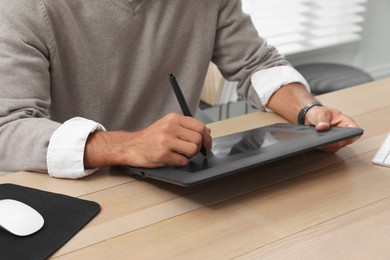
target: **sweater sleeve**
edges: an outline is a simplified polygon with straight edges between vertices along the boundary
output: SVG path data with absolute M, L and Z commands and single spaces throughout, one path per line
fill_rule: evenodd
M 50 93 L 50 59 L 52 50 L 50 34 L 44 18 L 44 10 L 39 1 L 21 0 L 17 1 L 0 1 L 0 148 L 0 172 L 4 173 L 25 170 L 47 172 L 46 155 L 50 137 L 60 124 L 49 119 Z
M 264 92 L 268 92 L 268 90 L 261 91 L 262 85 L 257 85 L 257 90 L 253 87 L 251 79 L 254 73 L 278 66 L 290 66 L 283 56 L 274 47 L 267 44 L 266 40 L 259 36 L 249 16 L 242 12 L 241 0 L 226 0 L 221 2 L 217 25 L 217 29 L 212 60 L 220 70 L 225 79 L 238 82 L 237 89 L 239 99 L 245 99 L 254 107 L 265 109 L 264 98 L 260 99 L 258 93 Z M 273 87 L 273 91 L 277 90 Z

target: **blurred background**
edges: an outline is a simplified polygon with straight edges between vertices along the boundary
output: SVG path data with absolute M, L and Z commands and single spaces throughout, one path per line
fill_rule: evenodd
M 270 1 L 248 0 L 242 0 L 244 12 L 250 15 L 259 34 L 278 49 L 294 67 L 304 75 L 311 85 L 313 94 L 318 95 L 390 76 L 390 0 L 274 0 Z M 243 101 L 238 100 L 235 91 L 235 82 L 228 82 L 223 79 L 214 65 L 210 64 L 209 71 L 202 94 L 202 100 L 200 105 L 201 113 L 205 115 L 205 122 L 211 122 L 255 111 Z

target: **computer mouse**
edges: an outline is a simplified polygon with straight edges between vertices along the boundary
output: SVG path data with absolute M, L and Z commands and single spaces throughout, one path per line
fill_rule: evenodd
M 44 224 L 44 220 L 41 214 L 34 209 L 28 205 L 24 203 L 17 200 L 11 199 L 2 199 L 0 202 L 0 227 L 6 230 L 15 235 L 20 236 L 25 236 L 30 235 L 36 232 L 41 229 Z

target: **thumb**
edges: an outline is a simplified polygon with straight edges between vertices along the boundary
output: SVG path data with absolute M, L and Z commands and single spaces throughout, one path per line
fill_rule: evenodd
M 330 127 L 331 115 L 330 111 L 324 107 L 314 107 L 308 111 L 307 114 L 308 123 L 311 125 L 314 125 L 317 131 L 322 131 L 327 129 Z

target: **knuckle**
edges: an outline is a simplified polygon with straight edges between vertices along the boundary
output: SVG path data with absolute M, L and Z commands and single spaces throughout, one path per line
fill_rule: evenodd
M 199 149 L 198 145 L 194 144 L 190 145 L 189 145 L 188 149 L 189 155 L 189 157 L 193 157 L 194 156 L 198 153 Z
M 201 144 L 203 139 L 201 135 L 197 135 L 197 139 L 196 142 L 199 146 Z
M 202 122 L 196 121 L 196 125 L 195 126 L 197 130 L 199 133 L 203 133 L 205 131 L 206 127 Z
M 162 138 L 165 138 L 165 135 L 172 133 L 175 131 L 176 125 L 171 122 L 173 121 L 171 121 L 163 123 L 160 127 L 160 131 L 163 135 L 162 134 Z
M 156 153 L 154 157 L 154 161 L 161 164 L 164 164 L 164 160 L 169 157 L 169 151 L 167 149 L 163 149 L 161 150 L 157 153 Z
M 167 147 L 169 147 L 169 143 L 170 143 L 169 139 L 164 135 L 160 136 L 156 142 L 156 146 L 157 146 L 159 151 L 163 151 L 167 150 Z
M 179 116 L 178 114 L 174 113 L 170 113 L 166 115 L 165 118 L 169 121 L 176 121 Z
M 333 108 L 330 108 L 329 111 L 329 113 L 336 115 L 340 115 L 341 113 L 341 111 L 337 109 Z
M 167 123 L 165 123 L 161 125 L 160 129 L 161 133 L 164 133 L 169 132 L 170 128 L 171 130 L 171 125 Z
M 188 159 L 184 157 L 180 157 L 175 164 L 178 166 L 184 166 L 188 164 Z

